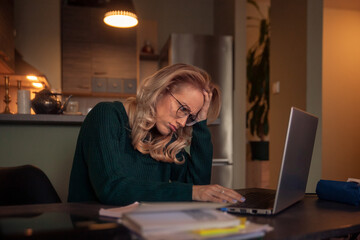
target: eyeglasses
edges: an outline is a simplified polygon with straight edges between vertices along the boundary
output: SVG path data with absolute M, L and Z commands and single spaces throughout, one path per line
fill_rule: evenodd
M 192 115 L 190 112 L 190 110 L 181 103 L 169 90 L 170 95 L 177 101 L 180 106 L 177 110 L 176 115 L 179 118 L 187 117 L 187 119 L 185 125 L 187 126 L 191 126 L 198 122 L 196 121 L 197 117 L 197 113 L 196 115 Z

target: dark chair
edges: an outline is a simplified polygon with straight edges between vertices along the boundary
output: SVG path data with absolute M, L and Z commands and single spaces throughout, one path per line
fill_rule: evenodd
M 24 166 L 10 167 L 0 167 L 0 205 L 16 205 L 31 204 L 54 203 L 60 203 L 61 201 L 56 191 L 52 185 L 50 181 L 44 172 L 40 169 L 34 166 L 30 165 L 22 165 Z

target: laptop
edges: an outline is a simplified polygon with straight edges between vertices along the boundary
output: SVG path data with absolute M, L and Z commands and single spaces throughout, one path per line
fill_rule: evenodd
M 264 189 L 258 188 L 241 189 L 235 190 L 245 197 L 246 201 L 242 203 L 237 203 L 227 207 L 227 211 L 233 213 L 271 215 L 276 214 L 294 204 L 304 198 L 314 145 L 318 121 L 317 117 L 299 109 L 292 107 L 291 109 L 285 144 L 277 190 Z

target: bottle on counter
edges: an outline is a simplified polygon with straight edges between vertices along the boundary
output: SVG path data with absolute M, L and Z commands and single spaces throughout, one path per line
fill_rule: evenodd
M 143 47 L 142 46 L 141 52 L 147 54 L 154 54 L 154 50 L 150 43 L 150 41 L 146 40 Z

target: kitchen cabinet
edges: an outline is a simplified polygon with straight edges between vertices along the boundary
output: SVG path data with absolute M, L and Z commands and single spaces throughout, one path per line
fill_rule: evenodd
M 143 80 L 151 75 L 156 72 L 159 68 L 158 61 L 159 63 L 159 55 L 157 54 L 148 54 L 140 53 L 139 56 L 139 81 L 141 84 L 142 80 Z
M 62 8 L 61 20 L 62 24 L 61 28 L 62 34 L 62 88 L 64 94 L 95 96 L 115 96 L 124 97 L 135 94 L 138 83 L 137 76 L 136 35 L 136 29 L 122 29 L 110 27 L 103 22 L 103 18 L 105 11 L 103 8 L 72 6 L 63 5 Z
M 158 63 L 159 59 L 158 49 L 158 22 L 154 20 L 141 19 L 137 28 L 137 32 L 138 64 L 138 78 L 140 83 L 159 69 Z M 149 44 L 152 51 L 148 49 Z M 145 46 L 145 53 L 143 50 Z
M 14 73 L 15 65 L 15 52 L 14 29 L 14 5 L 13 0 L 2 0 L 0 6 L 0 73 L 9 74 Z
M 159 54 L 147 54 L 141 53 L 139 57 L 140 61 L 159 61 Z

